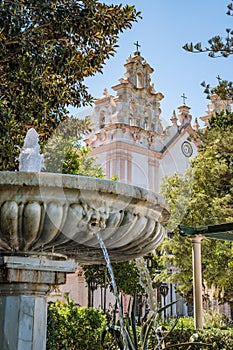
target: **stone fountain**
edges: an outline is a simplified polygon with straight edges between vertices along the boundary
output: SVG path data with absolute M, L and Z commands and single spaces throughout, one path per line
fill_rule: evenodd
M 159 244 L 164 235 L 163 223 L 167 221 L 169 216 L 169 210 L 167 204 L 160 196 L 145 189 L 122 183 L 80 176 L 33 172 L 31 152 L 25 144 L 21 151 L 21 156 L 24 160 L 24 165 L 20 165 L 21 172 L 0 172 L 0 350 L 46 350 L 46 330 L 47 308 L 46 297 L 54 286 L 66 283 L 66 274 L 75 272 L 77 263 L 88 264 L 104 263 L 104 259 L 96 233 L 100 234 L 106 246 L 112 262 L 124 261 L 147 254 Z M 35 163 L 42 162 L 36 139 L 36 145 L 32 145 Z M 31 165 L 27 167 L 27 158 Z

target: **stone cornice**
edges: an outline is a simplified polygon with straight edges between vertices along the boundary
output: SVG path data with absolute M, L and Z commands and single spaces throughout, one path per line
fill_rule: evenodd
M 93 148 L 92 153 L 93 156 L 108 152 L 116 152 L 120 150 L 131 152 L 138 154 L 145 155 L 146 152 L 150 157 L 156 157 L 157 159 L 161 159 L 163 155 L 161 154 L 163 153 L 147 148 L 142 148 L 141 145 L 134 144 L 130 143 L 128 143 L 125 141 L 112 141 L 111 143 L 105 144 L 102 145 L 95 148 Z
M 121 79 L 119 84 L 112 86 L 112 89 L 117 92 L 118 90 L 127 88 L 131 90 L 135 95 L 136 97 L 139 93 L 140 95 L 142 92 L 149 97 L 156 100 L 157 101 L 161 101 L 164 97 L 164 95 L 160 92 L 153 91 L 152 86 L 150 90 L 149 91 L 147 87 L 137 88 L 128 80 Z

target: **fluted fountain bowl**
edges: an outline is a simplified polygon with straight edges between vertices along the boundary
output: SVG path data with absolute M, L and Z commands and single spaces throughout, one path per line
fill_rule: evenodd
M 106 246 L 112 262 L 129 260 L 144 255 L 152 250 L 161 242 L 165 231 L 163 225 L 169 218 L 169 210 L 168 206 L 161 196 L 142 188 L 118 182 L 80 176 L 46 173 L 8 172 L 0 172 L 0 255 L 12 254 L 17 255 L 31 255 L 38 256 L 42 254 L 53 256 L 62 255 L 73 258 L 78 262 L 84 264 L 103 263 L 104 258 L 95 232 L 99 232 Z

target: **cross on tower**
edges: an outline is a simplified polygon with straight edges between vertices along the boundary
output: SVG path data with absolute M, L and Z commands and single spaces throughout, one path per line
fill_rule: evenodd
M 185 104 L 185 99 L 187 99 L 187 98 L 183 92 L 183 95 L 181 96 L 183 99 L 183 104 Z
M 222 80 L 220 76 L 219 75 L 215 78 L 217 79 L 219 84 L 220 84 L 221 80 Z
M 138 42 L 137 40 L 137 42 L 133 44 L 136 46 L 136 47 L 137 52 L 140 46 L 141 48 L 141 46 Z

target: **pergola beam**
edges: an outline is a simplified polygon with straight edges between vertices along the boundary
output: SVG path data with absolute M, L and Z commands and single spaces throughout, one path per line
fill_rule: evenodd
M 207 238 L 217 239 L 222 240 L 226 240 L 233 241 L 233 223 L 223 223 L 225 224 L 212 225 L 195 227 L 191 226 L 187 226 L 179 225 L 178 227 L 180 231 L 180 234 L 186 236 L 193 236 L 200 235 Z

